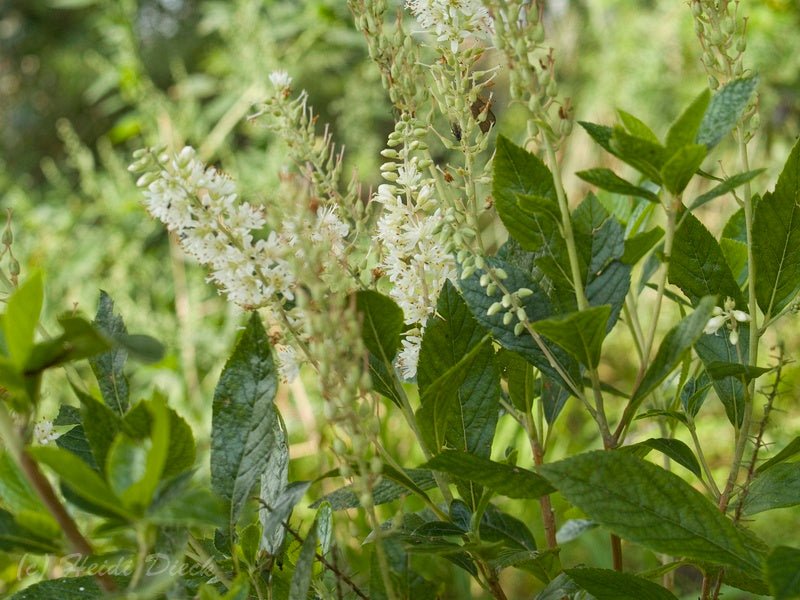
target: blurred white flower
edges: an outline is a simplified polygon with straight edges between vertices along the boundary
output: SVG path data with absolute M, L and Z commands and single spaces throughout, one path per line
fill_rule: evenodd
M 438 42 L 449 45 L 451 52 L 457 53 L 461 41 L 471 35 L 492 32 L 493 28 L 493 23 L 488 11 L 479 0 L 406 0 L 406 7 L 412 11 L 421 27 L 435 35 Z
M 34 442 L 39 445 L 48 445 L 54 442 L 60 435 L 55 432 L 54 430 L 52 421 L 48 420 L 42 420 L 34 426 L 33 434 Z
M 286 383 L 291 383 L 298 376 L 300 368 L 300 361 L 297 351 L 291 346 L 280 346 L 276 346 L 278 362 L 278 368 L 281 379 Z
M 277 70 L 270 73 L 269 78 L 272 85 L 279 89 L 285 89 L 291 87 L 292 79 L 285 70 Z

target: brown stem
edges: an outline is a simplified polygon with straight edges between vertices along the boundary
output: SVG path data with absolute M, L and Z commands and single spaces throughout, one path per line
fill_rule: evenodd
M 58 498 L 49 482 L 40 471 L 37 465 L 23 449 L 18 456 L 21 469 L 43 503 L 60 526 L 73 551 L 84 556 L 89 556 L 93 554 L 93 550 L 89 541 L 82 535 L 74 521 Z M 114 592 L 117 588 L 116 583 L 107 573 L 99 572 L 95 574 L 95 578 L 102 589 L 107 592 Z
M 613 568 L 615 571 L 622 572 L 623 568 L 623 559 L 621 543 L 621 539 L 615 534 L 611 534 L 610 539 L 612 552 Z
M 551 500 L 549 495 L 545 495 L 539 498 L 546 541 L 548 549 L 555 550 L 558 546 L 556 538 L 556 525 L 554 512 L 553 512 Z M 531 438 L 531 446 L 535 465 L 542 465 L 544 461 L 543 451 L 539 441 Z

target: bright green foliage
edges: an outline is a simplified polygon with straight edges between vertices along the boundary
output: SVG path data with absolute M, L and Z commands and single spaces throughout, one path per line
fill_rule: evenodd
M 574 568 L 572 569 L 565 569 L 564 573 L 578 586 L 598 600 L 641 600 L 645 598 L 649 600 L 677 600 L 676 596 L 657 584 L 646 579 L 629 574 L 606 569 L 584 568 Z
M 777 508 L 793 506 L 800 504 L 800 463 L 794 462 L 775 464 L 770 468 L 759 474 L 753 481 L 749 489 L 744 506 L 744 513 L 750 515 Z
M 540 475 L 523 468 L 495 462 L 490 460 L 454 450 L 446 450 L 426 463 L 423 467 L 447 473 L 465 479 L 476 482 L 490 489 L 496 493 L 512 498 L 537 498 L 554 490 Z
M 26 365 L 33 349 L 35 333 L 43 303 L 44 294 L 42 276 L 41 272 L 36 272 L 13 294 L 8 298 L 3 323 L 3 330 L 7 352 L 16 367 L 21 368 Z
M 756 294 L 759 306 L 766 315 L 773 316 L 780 314 L 794 299 L 800 290 L 800 203 L 800 142 L 797 142 L 791 153 L 772 193 L 766 193 L 756 207 L 753 229 L 753 251 L 756 269 Z
M 707 154 L 706 146 L 694 144 L 690 144 L 679 149 L 667 160 L 661 168 L 660 175 L 666 189 L 676 195 L 680 195 L 683 191 L 702 163 Z
M 312 508 L 316 508 L 325 503 L 329 503 L 333 510 L 351 509 L 361 505 L 357 494 L 350 484 L 324 496 L 312 504 Z M 406 486 L 388 477 L 384 477 L 373 489 L 373 504 L 378 505 L 387 503 L 409 494 L 411 490 Z M 408 469 L 403 473 L 412 481 L 416 488 L 424 491 L 435 487 L 436 483 L 431 471 L 427 469 Z
M 60 528 L 50 513 L 47 512 L 41 501 L 7 452 L 3 452 L 0 456 L 0 504 L 12 512 L 17 523 L 23 527 L 51 539 L 57 539 L 60 535 Z
M 800 436 L 796 437 L 790 442 L 779 452 L 774 456 L 757 467 L 757 473 L 761 473 L 774 466 L 800 453 Z
M 666 145 L 667 151 L 670 155 L 681 148 L 695 143 L 696 138 L 710 101 L 711 99 L 711 94 L 709 90 L 705 88 L 698 96 L 681 114 L 673 123 L 669 129 L 666 138 Z
M 602 344 L 606 333 L 606 325 L 612 309 L 609 305 L 605 305 L 570 314 L 564 317 L 542 320 L 533 324 L 533 329 L 563 348 L 574 358 L 587 367 L 596 368 L 599 362 Z
M 626 452 L 597 451 L 580 455 L 540 467 L 540 471 L 570 502 L 581 509 L 592 519 L 624 539 L 640 544 L 654 551 L 748 569 L 759 569 L 761 559 L 749 546 L 744 537 L 726 516 L 720 513 L 715 505 L 679 477 Z
M 213 406 L 211 461 L 212 487 L 217 494 L 231 502 L 230 523 L 235 523 L 246 501 L 265 468 L 275 444 L 274 430 L 278 417 L 273 402 L 277 388 L 277 374 L 267 336 L 257 313 L 253 313 L 233 353 L 225 365 L 215 392 Z
M 775 600 L 789 600 L 800 597 L 800 549 L 786 546 L 777 546 L 768 556 L 766 562 L 766 575 L 771 593 Z
M 664 230 L 657 226 L 649 230 L 634 235 L 626 239 L 624 245 L 624 252 L 621 258 L 622 262 L 629 265 L 634 265 L 642 258 L 663 238 Z
M 12 513 L 0 508 L 0 550 L 7 552 L 22 551 L 38 554 L 55 553 L 60 550 L 57 538 L 55 539 L 42 536 L 40 532 L 28 528 L 19 523 Z

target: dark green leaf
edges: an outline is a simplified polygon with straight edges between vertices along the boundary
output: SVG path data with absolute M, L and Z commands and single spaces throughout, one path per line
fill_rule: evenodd
M 100 472 L 87 438 L 82 423 L 82 418 L 79 410 L 75 407 L 63 404 L 60 408 L 56 419 L 53 425 L 76 425 L 56 439 L 56 445 L 76 455 L 94 470 Z
M 579 587 L 589 593 L 597 600 L 662 600 L 677 600 L 676 596 L 664 588 L 646 579 L 630 574 L 606 569 L 584 568 L 572 568 L 564 571 Z
M 630 265 L 634 265 L 643 257 L 662 239 L 664 232 L 662 228 L 657 226 L 652 229 L 637 234 L 625 240 L 624 247 L 624 252 L 621 261 L 626 264 Z
M 96 464 L 104 468 L 108 451 L 115 437 L 120 430 L 122 422 L 118 415 L 110 408 L 92 396 L 73 385 L 72 388 L 81 403 L 81 421 L 86 438 L 89 443 Z
M 274 424 L 278 417 L 273 402 L 278 386 L 277 375 L 268 338 L 258 315 L 254 311 L 246 328 L 224 368 L 214 394 L 211 443 L 211 477 L 213 490 L 221 497 L 231 502 L 231 523 L 235 522 L 253 488 L 263 474 L 274 446 Z
M 138 334 L 115 333 L 110 336 L 116 346 L 124 349 L 131 358 L 138 360 L 144 363 L 155 363 L 159 361 L 163 358 L 165 351 L 164 346 L 156 339 L 148 335 Z
M 712 379 L 716 380 L 723 379 L 727 377 L 735 377 L 748 383 L 773 369 L 766 367 L 758 367 L 751 365 L 744 365 L 740 363 L 729 363 L 717 361 L 712 361 L 705 365 L 706 371 Z
M 678 286 L 695 305 L 702 296 L 712 295 L 719 296 L 720 305 L 727 297 L 733 298 L 738 309 L 745 309 L 746 303 L 717 242 L 711 234 L 699 220 L 691 214 L 685 214 L 680 217 L 684 220 L 676 232 L 669 264 L 669 281 Z
M 34 373 L 69 362 L 85 359 L 106 352 L 113 346 L 113 342 L 86 320 L 80 317 L 68 316 L 60 316 L 59 323 L 63 330 L 63 334 L 56 338 L 35 345 L 25 366 L 26 373 Z
M 608 266 L 611 261 L 622 257 L 624 250 L 624 231 L 621 225 L 603 206 L 594 194 L 589 193 L 573 212 L 571 217 L 574 224 L 574 230 L 579 259 L 581 259 L 582 281 L 589 283 Z
M 291 482 L 282 492 L 273 505 L 267 506 L 263 506 L 264 512 L 262 515 L 262 534 L 265 539 L 273 537 L 278 529 L 283 529 L 294 507 L 299 503 L 309 486 L 311 482 Z
M 579 121 L 578 124 L 581 125 L 594 141 L 608 152 L 612 154 L 616 154 L 611 145 L 611 140 L 614 130 L 610 127 L 583 121 Z
M 57 542 L 58 538 L 44 538 L 18 523 L 10 512 L 0 509 L 0 551 L 10 552 L 19 551 L 41 554 L 55 553 L 61 551 Z
M 585 181 L 594 185 L 601 189 L 620 194 L 643 198 L 652 202 L 659 202 L 658 196 L 652 192 L 646 189 L 633 184 L 615 174 L 612 170 L 605 168 L 597 168 L 576 172 L 576 175 Z
M 391 365 L 391 369 L 380 359 L 371 353 L 369 355 L 369 368 L 370 376 L 372 381 L 373 389 L 390 400 L 398 407 L 402 407 L 402 400 L 395 386 L 397 377 L 393 365 Z
M 18 369 L 26 365 L 34 346 L 35 333 L 42 307 L 44 295 L 42 273 L 36 270 L 7 300 L 3 323 L 3 333 L 7 350 L 12 362 Z
M 423 467 L 447 473 L 454 476 L 476 482 L 490 489 L 499 494 L 512 498 L 538 498 L 553 491 L 551 486 L 541 477 L 535 473 L 522 468 L 499 463 L 462 452 L 447 450 L 429 460 Z
M 277 418 L 272 421 L 270 436 L 273 440 L 264 470 L 261 476 L 259 497 L 262 507 L 275 505 L 288 485 L 289 455 L 289 450 L 286 431 L 281 419 Z M 262 535 L 262 548 L 271 554 L 275 555 L 279 553 L 285 539 L 285 532 L 283 526 L 275 529 L 271 535 Z M 269 512 L 265 507 L 260 510 L 261 523 L 266 521 Z
M 800 436 L 796 437 L 779 452 L 773 457 L 760 465 L 757 469 L 757 473 L 761 473 L 777 464 L 779 464 L 800 453 Z
M 651 392 L 678 366 L 692 346 L 701 336 L 715 305 L 715 297 L 705 297 L 699 302 L 695 311 L 670 330 L 664 338 L 655 357 L 648 368 L 642 380 L 634 393 L 626 412 L 635 411 L 647 395 Z
M 584 365 L 591 368 L 597 367 L 600 358 L 602 343 L 605 337 L 607 322 L 611 312 L 611 306 L 605 305 L 570 314 L 564 317 L 541 320 L 532 324 L 533 329 L 563 348 Z
M 800 141 L 794 147 L 777 182 L 774 192 L 765 194 L 756 207 L 753 226 L 753 252 L 756 269 L 756 294 L 759 306 L 766 315 L 775 316 L 793 301 L 800 289 Z
M 515 408 L 525 413 L 529 412 L 533 404 L 533 400 L 539 393 L 538 381 L 535 375 L 533 366 L 517 353 L 502 348 L 495 357 L 503 377 L 507 382 L 508 393 Z
M 56 598 L 60 600 L 102 600 L 108 597 L 99 586 L 96 579 L 92 576 L 85 576 L 81 577 L 68 577 L 43 581 L 33 584 L 11 596 L 8 600 L 52 600 Z M 114 577 L 114 579 L 120 588 L 124 589 L 126 582 L 125 578 Z
M 661 178 L 665 187 L 671 192 L 677 196 L 681 194 L 691 179 L 700 167 L 707 154 L 707 148 L 703 145 L 688 145 L 677 150 L 674 154 L 670 156 L 661 169 Z
M 667 152 L 671 154 L 680 148 L 694 143 L 711 98 L 710 90 L 705 89 L 683 112 L 670 127 L 666 139 Z
M 704 372 L 696 378 L 688 380 L 681 391 L 680 397 L 682 406 L 685 412 L 694 418 L 697 414 L 705 399 L 712 385 L 710 377 Z
M 536 596 L 534 600 L 562 600 L 566 597 L 570 597 L 574 594 L 581 592 L 579 586 L 563 572 L 557 576 Z
M 525 523 L 514 517 L 502 511 L 490 503 L 485 510 L 479 527 L 482 540 L 489 542 L 503 541 L 507 546 L 530 551 L 537 551 L 537 546 L 533 536 Z
M 793 506 L 800 504 L 800 463 L 794 462 L 777 464 L 768 470 L 761 473 L 753 480 L 745 500 L 744 512 L 747 516 L 778 508 Z
M 761 557 L 750 548 L 742 535 L 728 518 L 721 513 L 716 506 L 678 476 L 626 452 L 612 451 L 594 451 L 540 467 L 540 472 L 573 504 L 581 509 L 589 517 L 623 538 L 642 545 L 654 551 L 748 569 L 760 569 Z
M 775 600 L 788 600 L 800 598 L 800 549 L 784 546 L 778 546 L 771 551 L 766 560 L 766 575 L 771 593 Z
M 695 345 L 695 351 L 705 366 L 716 362 L 723 363 L 734 363 L 740 360 L 748 361 L 749 327 L 738 327 L 739 334 L 738 347 L 730 343 L 729 336 L 722 332 L 702 336 Z M 740 427 L 744 413 L 745 386 L 738 377 L 726 377 L 718 379 L 711 379 L 717 395 L 725 408 L 726 414 L 731 423 Z
M 765 169 L 758 169 L 736 174 L 726 179 L 715 187 L 694 199 L 687 210 L 693 211 L 703 205 L 718 197 L 726 194 L 738 187 L 750 181 L 765 171 Z
M 428 321 L 424 333 L 419 356 L 417 379 L 422 400 L 426 403 L 428 388 L 432 385 L 476 346 L 481 343 L 486 334 L 485 329 L 478 324 L 453 284 L 447 280 L 440 293 L 435 313 Z M 459 388 L 445 436 L 449 446 L 487 458 L 490 452 L 499 410 L 498 398 L 500 394 L 499 375 L 494 364 L 494 352 L 488 343 L 474 361 L 464 381 Z
M 749 77 L 731 81 L 720 89 L 712 98 L 706 111 L 697 134 L 696 143 L 704 144 L 710 149 L 720 142 L 736 125 L 741 117 L 758 83 L 758 77 Z
M 623 447 L 622 450 L 632 450 L 643 459 L 652 448 L 664 454 L 686 468 L 698 477 L 702 478 L 702 473 L 700 465 L 691 449 L 684 443 L 680 440 L 669 438 L 651 438 L 641 442 L 628 446 Z M 638 449 L 644 449 L 644 452 L 639 452 Z
M 363 290 L 356 294 L 357 311 L 363 320 L 362 327 L 362 335 L 365 345 L 369 352 L 385 363 L 391 363 L 400 346 L 400 336 L 404 328 L 404 318 L 402 310 L 392 299 L 377 292 L 369 290 Z
M 610 145 L 616 155 L 625 162 L 636 169 L 655 183 L 661 184 L 661 170 L 665 161 L 665 151 L 664 147 L 655 142 L 631 135 L 619 127 L 615 127 L 610 141 Z
M 723 237 L 720 241 L 720 247 L 738 286 L 742 287 L 747 282 L 748 274 L 748 248 L 746 243 L 728 239 Z
M 614 260 L 600 273 L 590 280 L 585 290 L 586 296 L 590 306 L 597 307 L 604 305 L 611 305 L 611 311 L 605 332 L 610 332 L 617 321 L 625 301 L 625 298 L 630 287 L 631 266 L 623 263 L 618 260 Z
M 333 510 L 351 509 L 360 506 L 358 495 L 350 484 L 324 496 L 312 504 L 310 508 L 316 508 L 325 502 L 329 502 Z M 382 478 L 373 489 L 373 501 L 376 506 L 384 504 L 407 495 L 413 492 L 408 487 L 391 479 Z M 409 469 L 404 471 L 405 475 L 420 489 L 424 491 L 436 487 L 436 482 L 430 470 L 426 469 Z
M 123 370 L 127 357 L 127 351 L 121 347 L 117 347 L 109 351 L 88 360 L 98 383 L 102 397 L 106 405 L 113 408 L 120 415 L 124 414 L 128 407 L 129 401 L 129 386 Z M 105 291 L 101 291 L 96 315 L 93 324 L 108 336 L 128 333 L 121 315 L 114 314 L 114 304 L 110 297 Z
M 288 600 L 306 600 L 311 586 L 315 556 L 317 545 L 317 531 L 315 526 L 312 526 L 307 533 L 296 562 L 294 571 L 291 582 Z

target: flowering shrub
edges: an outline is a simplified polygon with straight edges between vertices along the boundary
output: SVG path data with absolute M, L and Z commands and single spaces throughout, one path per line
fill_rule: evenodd
M 200 160 L 194 148 L 139 150 L 132 164 L 146 209 L 208 273 L 208 279 L 231 302 L 252 313 L 218 380 L 212 408 L 210 483 L 193 474 L 197 447 L 191 427 L 159 396 L 132 403 L 123 370 L 127 357 L 158 361 L 162 347 L 146 336 L 130 335 L 104 293 L 94 322 L 73 315 L 61 318 L 62 335 L 37 343 L 35 334 L 43 297 L 41 277 L 30 275 L 8 300 L 3 322 L 0 421 L 4 442 L 0 548 L 81 558 L 81 574 L 36 583 L 13 598 L 98 597 L 120 593 L 132 598 L 428 598 L 471 594 L 510 598 L 508 572 L 518 570 L 537 580 L 538 598 L 676 598 L 678 575 L 696 570 L 692 597 L 718 598 L 725 587 L 787 599 L 799 596 L 800 547 L 766 544 L 745 522 L 752 515 L 800 503 L 800 437 L 763 460 L 773 411 L 782 404 L 786 361 L 781 344 L 767 360 L 759 352 L 778 322 L 792 318 L 800 288 L 800 145 L 794 147 L 772 191 L 752 192 L 763 169 L 750 169 L 747 144 L 757 134 L 757 78 L 744 67 L 746 23 L 736 4 L 698 0 L 689 2 L 710 85 L 678 115 L 664 137 L 624 110 L 614 126 L 579 121 L 580 127 L 609 157 L 605 165 L 576 172 L 593 190 L 571 204 L 563 182 L 561 157 L 572 139 L 575 107 L 560 95 L 554 51 L 546 46 L 542 4 L 523 0 L 407 1 L 413 35 L 405 33 L 402 13 L 393 24 L 383 0 L 348 1 L 397 114 L 383 152 L 382 183 L 374 193 L 342 178 L 342 151 L 319 125 L 305 92 L 296 93 L 288 72 L 271 73 L 272 90 L 250 117 L 279 134 L 298 173 L 274 200 L 243 199 L 235 181 Z M 325 495 L 309 481 L 292 481 L 286 428 L 274 401 L 280 384 L 299 376 L 317 383 L 339 466 L 319 479 L 336 478 L 339 488 Z M 35 422 L 43 371 L 88 358 L 97 386 L 70 379 L 81 409 L 63 405 L 55 423 Z M 370 573 L 353 573 L 337 557 L 334 521 L 349 510 L 366 521 L 370 533 L 358 541 L 372 563 Z M 701 409 L 718 401 L 729 420 L 726 472 L 706 459 Z M 597 527 L 607 532 L 612 569 L 568 563 L 561 548 Z M 596 446 L 567 451 L 560 416 L 568 402 L 577 404 L 596 425 Z M 495 95 L 525 110 L 525 127 L 516 141 L 496 133 Z M 609 380 L 606 369 L 613 337 L 632 350 L 630 381 Z M 716 238 L 703 221 L 721 197 L 732 197 L 738 208 Z M 418 558 L 461 574 L 472 582 L 447 590 Z M 738 147 L 739 164 L 719 166 L 710 158 L 731 136 Z M 502 422 L 526 441 L 526 455 L 500 447 Z M 416 448 L 403 450 L 385 416 L 400 415 Z M 310 526 L 291 517 L 307 495 L 315 512 Z M 499 219 L 509 236 L 496 248 L 489 233 Z M 518 506 L 537 505 L 540 523 L 525 522 Z M 75 522 L 76 511 L 92 516 L 89 536 Z M 120 555 L 130 568 L 109 569 L 107 557 Z M 151 569 L 154 555 L 176 569 Z M 10 229 L 2 242 L 12 259 Z M 57 476 L 59 494 L 42 470 Z

